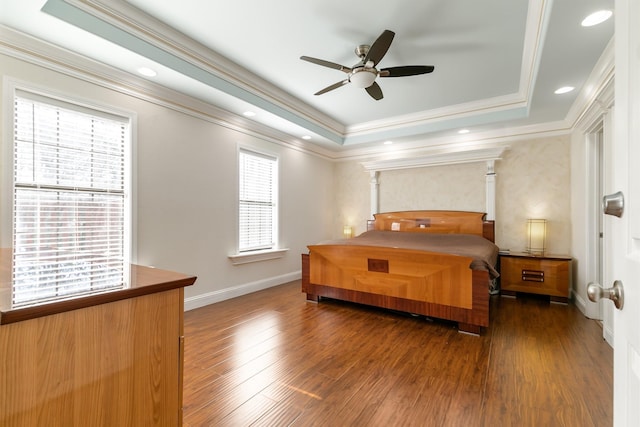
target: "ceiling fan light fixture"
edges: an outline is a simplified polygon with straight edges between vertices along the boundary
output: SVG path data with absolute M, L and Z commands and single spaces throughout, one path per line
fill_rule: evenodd
M 360 68 L 353 70 L 352 74 L 350 75 L 349 80 L 353 85 L 359 88 L 366 88 L 372 85 L 378 75 L 377 71 L 373 68 Z

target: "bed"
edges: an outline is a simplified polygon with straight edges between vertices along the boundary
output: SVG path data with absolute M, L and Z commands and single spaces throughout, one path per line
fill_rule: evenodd
M 381 213 L 375 215 L 366 232 L 354 238 L 327 241 L 308 246 L 309 254 L 302 254 L 302 290 L 310 301 L 318 302 L 323 298 L 331 298 L 457 322 L 459 331 L 480 334 L 481 328 L 489 326 L 489 283 L 499 275 L 495 269 L 499 249 L 494 243 L 494 222 L 486 220 L 484 213 L 460 211 L 435 211 L 423 210 Z

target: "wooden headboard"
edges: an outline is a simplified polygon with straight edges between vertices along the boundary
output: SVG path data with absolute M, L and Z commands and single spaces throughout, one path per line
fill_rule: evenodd
M 481 236 L 495 243 L 495 236 L 494 221 L 485 220 L 487 214 L 479 212 L 433 210 L 415 210 L 413 211 L 406 211 L 379 213 L 374 215 L 375 220 L 368 225 L 368 229 L 408 232 L 417 232 L 463 234 L 469 234 Z

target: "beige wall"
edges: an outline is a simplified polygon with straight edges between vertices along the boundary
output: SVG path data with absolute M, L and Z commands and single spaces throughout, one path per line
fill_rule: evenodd
M 333 170 L 334 180 L 334 201 L 335 211 L 332 238 L 341 238 L 344 225 L 352 226 L 356 235 L 366 231 L 366 223 L 370 216 L 370 180 L 369 173 L 357 162 L 340 162 L 334 164 Z
M 551 253 L 569 254 L 571 233 L 570 190 L 570 136 L 557 137 L 514 142 L 510 144 L 502 159 L 495 164 L 496 180 L 496 240 L 500 247 L 519 252 L 526 248 L 526 218 L 546 218 L 548 222 L 548 248 Z M 433 209 L 485 211 L 485 182 L 486 164 L 475 163 L 380 172 L 380 211 L 419 209 Z M 339 236 L 344 225 L 353 225 L 357 233 L 364 232 L 370 209 L 370 192 L 369 173 L 357 162 L 345 162 L 334 165 L 335 198 L 337 209 L 334 227 L 334 237 Z
M 138 182 L 133 191 L 134 207 L 134 234 L 137 244 L 133 254 L 134 262 L 197 275 L 196 285 L 185 289 L 187 304 L 201 305 L 294 279 L 300 275 L 300 255 L 309 243 L 329 238 L 333 221 L 333 166 L 329 161 L 216 124 L 202 115 L 186 114 L 171 108 L 3 55 L 0 55 L 0 72 L 3 78 L 39 87 L 68 97 L 135 113 L 137 121 L 134 137 L 134 149 L 137 154 L 133 167 Z M 237 150 L 240 145 L 272 153 L 279 157 L 280 175 L 280 246 L 290 249 L 283 258 L 236 266 L 232 265 L 227 256 L 236 249 L 237 187 Z M 3 92 L 1 116 L 4 127 L 0 129 L 3 184 L 0 188 L 0 240 L 3 246 L 11 246 L 11 161 L 12 127 L 10 123 L 12 105 L 11 94 Z
M 440 166 L 382 172 L 380 176 L 380 211 L 409 210 L 424 209 L 425 206 L 433 206 L 437 209 L 479 211 L 485 211 L 485 178 L 486 168 L 483 163 L 470 163 L 451 166 Z
M 481 162 L 451 166 L 439 166 L 379 172 L 379 200 L 381 212 L 407 210 L 430 209 L 485 211 L 485 166 Z M 338 207 L 334 229 L 335 238 L 341 233 L 344 225 L 354 226 L 354 231 L 358 234 L 366 230 L 366 223 L 370 216 L 370 175 L 359 162 L 345 162 L 334 165 L 336 205 Z
M 526 218 L 547 218 L 547 242 L 548 252 L 567 255 L 571 253 L 571 224 L 570 135 L 565 136 L 512 143 L 500 162 L 496 162 L 496 238 L 501 248 L 508 248 L 515 251 L 523 251 L 526 246 Z

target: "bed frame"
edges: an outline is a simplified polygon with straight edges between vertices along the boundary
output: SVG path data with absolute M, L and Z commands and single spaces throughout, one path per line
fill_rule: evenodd
M 351 245 L 323 244 L 308 246 L 310 253 L 302 255 L 302 292 L 307 293 L 307 300 L 318 302 L 324 297 L 342 300 L 458 322 L 458 330 L 479 335 L 482 327 L 489 326 L 489 272 L 469 269 L 471 258 L 462 256 L 397 248 Z M 405 211 L 376 214 L 367 228 L 403 232 L 452 233 L 475 234 L 494 242 L 494 222 L 485 220 L 486 213 L 454 211 Z

